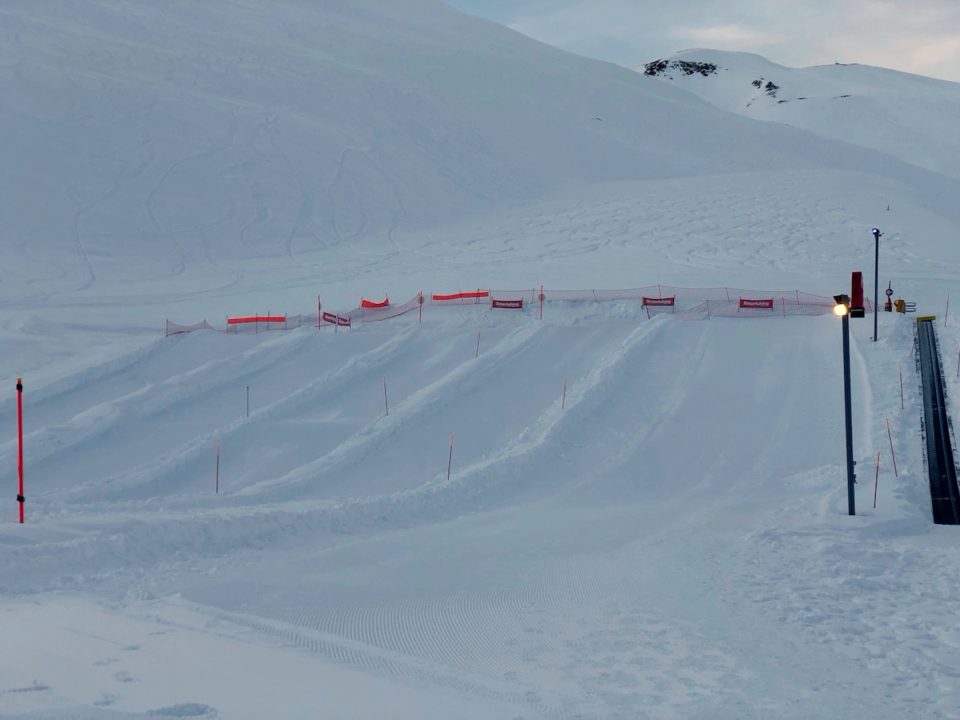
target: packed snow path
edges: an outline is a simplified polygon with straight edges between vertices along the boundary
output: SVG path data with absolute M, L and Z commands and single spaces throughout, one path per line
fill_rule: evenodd
M 921 678 L 957 661 L 957 639 L 932 644 L 904 610 L 936 601 L 924 569 L 933 561 L 876 533 L 884 522 L 924 522 L 923 497 L 885 488 L 886 515 L 845 518 L 838 334 L 833 318 L 683 321 L 634 317 L 627 304 L 604 317 L 573 313 L 551 322 L 481 311 L 419 326 L 413 319 L 336 334 L 308 328 L 287 333 L 229 336 L 209 332 L 171 338 L 108 368 L 90 370 L 36 396 L 30 406 L 28 526 L 1 534 L 0 567 L 6 593 L 97 587 L 109 597 L 126 598 L 124 638 L 149 652 L 158 623 L 215 654 L 239 637 L 283 648 L 288 661 L 318 663 L 318 686 L 299 687 L 268 668 L 264 679 L 298 707 L 311 707 L 341 672 L 360 673 L 387 695 L 397 682 L 425 703 L 456 702 L 466 717 L 632 717 L 655 704 L 654 718 L 684 715 L 803 717 L 812 691 L 830 695 L 842 713 L 894 718 L 926 706 L 934 716 L 958 696 L 931 696 Z M 64 659 L 4 667 L 5 676 L 48 686 L 38 693 L 89 703 L 118 691 L 116 673 L 144 674 L 172 700 L 230 712 L 237 677 L 213 677 L 183 693 L 169 689 L 173 670 L 123 657 L 101 686 L 70 693 L 56 683 Z M 859 448 L 870 447 L 872 398 L 860 349 L 853 343 Z M 877 684 L 901 682 L 894 697 L 863 690 L 862 666 L 893 653 L 873 670 Z M 902 448 L 901 474 L 922 476 L 918 448 Z M 110 648 L 102 638 L 81 646 L 91 664 Z M 213 495 L 214 446 L 221 444 L 221 495 Z M 10 602 L 6 609 L 31 628 L 29 607 Z M 83 618 L 95 613 L 76 598 L 67 604 Z M 453 472 L 445 479 L 450 435 L 455 437 Z M 383 414 L 383 377 L 387 377 L 391 414 Z M 869 485 L 860 483 L 860 507 L 869 508 Z M 22 693 L 16 707 L 31 708 L 35 693 Z M 384 709 L 374 692 L 360 707 Z M 251 415 L 245 416 L 245 386 L 251 386 Z M 826 655 L 846 660 L 824 667 Z

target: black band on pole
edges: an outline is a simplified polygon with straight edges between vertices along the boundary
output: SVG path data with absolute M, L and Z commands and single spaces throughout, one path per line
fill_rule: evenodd
M 21 392 L 23 391 L 23 387 L 22 382 L 18 381 L 16 386 L 16 390 L 19 392 Z
M 25 501 L 25 497 L 22 495 L 17 495 L 17 502 L 22 503 L 26 502 Z

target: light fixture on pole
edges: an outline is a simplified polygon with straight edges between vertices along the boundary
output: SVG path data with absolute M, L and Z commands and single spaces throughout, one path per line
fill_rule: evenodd
M 878 285 L 879 281 L 878 276 L 879 244 L 879 240 L 882 234 L 878 228 L 874 227 L 871 231 L 875 239 L 875 281 L 874 285 L 875 291 L 875 296 L 873 312 L 874 312 L 874 343 L 878 338 Z
M 848 498 L 848 515 L 855 516 L 855 503 L 854 486 L 856 481 L 852 442 L 851 376 L 850 368 L 849 334 L 850 296 L 843 294 L 833 296 L 836 304 L 833 309 L 835 315 L 841 318 L 842 324 L 844 391 L 847 480 Z

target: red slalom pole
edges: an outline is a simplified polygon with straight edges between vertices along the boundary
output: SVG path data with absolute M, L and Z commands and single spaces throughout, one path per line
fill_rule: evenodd
M 904 408 L 903 385 L 902 369 L 902 365 L 898 364 L 898 368 L 900 383 L 901 408 L 902 411 Z
M 450 439 L 450 444 L 448 462 L 447 482 L 449 483 L 451 473 L 452 465 L 452 458 L 454 443 L 454 436 L 455 435 L 451 434 Z
M 25 503 L 24 490 L 24 472 L 23 449 L 23 428 L 22 405 L 22 393 L 23 391 L 22 378 L 18 377 L 16 385 L 17 395 L 18 442 L 18 491 L 17 500 L 19 507 L 19 523 L 24 524 L 24 507 Z
M 892 461 L 893 466 L 895 473 L 895 477 L 899 477 L 898 476 L 894 450 L 892 442 L 892 437 L 890 429 L 889 419 L 885 418 L 888 434 L 888 438 L 890 445 Z
M 873 508 L 876 508 L 877 495 L 878 481 L 879 472 L 880 456 L 880 450 L 878 450 L 877 456 L 875 476 L 875 486 L 873 502 Z

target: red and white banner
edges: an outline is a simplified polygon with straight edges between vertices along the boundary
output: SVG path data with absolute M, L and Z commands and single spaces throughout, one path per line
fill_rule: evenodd
M 523 309 L 523 299 L 507 300 L 503 300 L 493 299 L 491 304 L 493 308 L 516 309 Z
M 768 309 L 772 310 L 774 307 L 774 298 L 746 298 L 740 297 L 739 304 L 739 308 L 744 309 Z
M 488 290 L 476 290 L 478 291 L 461 292 L 449 294 L 432 294 L 432 300 L 436 302 L 470 299 L 487 298 L 490 294 Z
M 381 301 L 374 301 L 362 298 L 361 302 L 360 307 L 370 309 L 384 308 L 390 305 L 388 297 Z
M 327 312 L 323 312 L 322 317 L 323 321 L 330 324 L 349 327 L 351 326 L 351 320 L 350 318 Z
M 657 298 L 642 296 L 642 302 L 643 306 L 664 306 L 673 307 L 675 304 L 675 296 L 667 297 L 661 297 Z
M 247 316 L 227 317 L 227 325 L 251 323 L 286 323 L 286 316 L 278 315 L 268 315 L 266 316 Z

